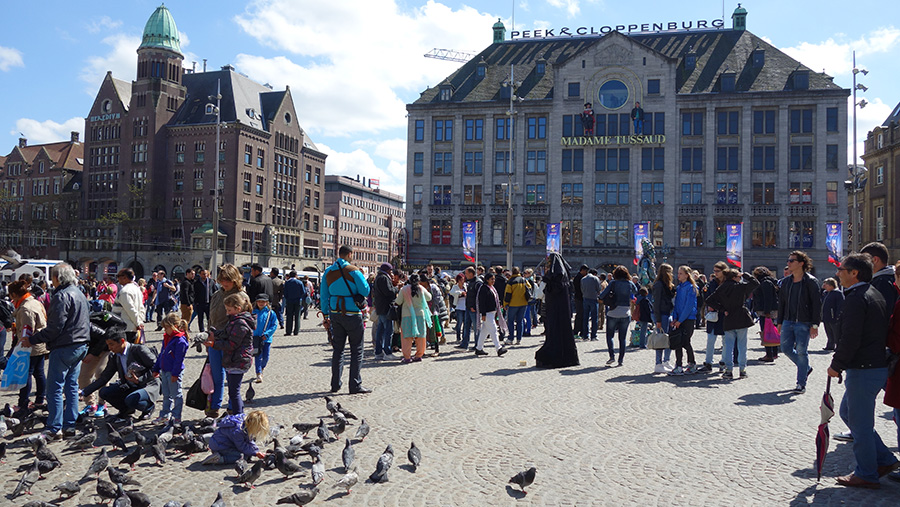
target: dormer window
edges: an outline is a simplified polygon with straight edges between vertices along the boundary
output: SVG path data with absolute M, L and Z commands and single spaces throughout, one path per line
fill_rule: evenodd
M 758 48 L 753 51 L 752 58 L 752 64 L 753 68 L 762 68 L 765 63 L 765 50 Z
M 691 52 L 691 53 L 686 54 L 684 62 L 685 62 L 685 70 L 692 71 L 696 67 L 697 57 L 696 53 Z
M 720 75 L 720 92 L 724 93 L 733 92 L 735 91 L 735 73 L 731 72 L 725 72 Z
M 256 113 L 255 109 L 251 108 L 247 108 L 246 111 L 247 116 L 251 118 L 252 119 L 256 119 Z
M 445 102 L 451 100 L 452 96 L 452 88 L 449 86 L 441 86 L 439 96 L 439 100 Z
M 545 62 L 538 62 L 536 65 L 536 74 L 542 77 L 545 73 L 545 69 L 546 65 Z
M 476 67 L 476 78 L 481 79 L 485 77 L 486 73 L 486 65 L 483 63 L 479 63 Z
M 792 76 L 792 86 L 793 90 L 809 90 L 809 72 L 804 70 L 799 71 L 795 71 Z
M 206 105 L 205 114 L 208 115 L 214 115 L 215 113 L 215 106 L 212 104 L 208 104 Z

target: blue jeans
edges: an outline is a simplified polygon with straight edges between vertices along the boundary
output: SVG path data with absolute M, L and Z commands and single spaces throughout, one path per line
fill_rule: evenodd
M 145 389 L 139 389 L 133 390 L 127 386 L 123 387 L 118 383 L 114 383 L 100 389 L 99 397 L 118 410 L 124 415 L 130 414 L 136 411 L 141 412 L 145 412 L 152 408 L 154 404 L 150 400 L 148 393 Z
M 254 361 L 255 365 L 255 370 L 258 376 L 263 371 L 267 364 L 269 359 L 270 354 L 271 342 L 262 341 L 260 344 L 260 350 Z
M 533 323 L 534 315 L 534 302 L 532 301 L 526 305 L 524 320 L 524 335 L 530 335 Z
M 797 367 L 797 384 L 805 388 L 807 380 L 809 369 L 808 347 L 810 338 L 810 324 L 801 322 L 791 321 L 784 320 L 782 324 L 781 337 L 781 347 L 782 351 Z
M 738 355 L 738 362 L 740 371 L 745 371 L 747 363 L 747 328 L 725 331 L 723 338 L 723 350 L 722 354 L 727 373 L 731 371 L 734 365 L 733 354 L 735 344 L 737 345 Z M 710 356 L 710 352 L 707 352 L 707 356 Z
M 379 315 L 376 323 L 375 334 L 375 354 L 377 355 L 391 352 L 391 340 L 393 332 L 393 321 L 388 317 L 388 313 L 383 315 Z
M 595 299 L 584 299 L 583 302 L 582 333 L 582 337 L 586 339 L 596 340 L 597 336 L 598 315 L 599 309 L 599 302 Z
M 848 426 L 853 437 L 853 450 L 857 463 L 854 475 L 871 482 L 879 482 L 877 467 L 890 465 L 898 461 L 883 442 L 874 428 L 875 420 L 874 414 L 877 394 L 884 388 L 887 378 L 887 368 L 873 368 L 871 369 L 849 369 L 845 371 L 845 392 L 839 411 L 841 417 Z
M 222 450 L 216 452 L 223 458 L 222 463 L 227 464 L 231 464 L 236 462 L 240 459 L 244 457 L 243 453 L 233 450 Z
M 607 321 L 606 338 L 610 359 L 615 359 L 613 340 L 614 335 L 618 330 L 619 354 L 618 363 L 622 364 L 624 358 L 628 326 L 631 319 L 628 317 L 608 317 Z
M 706 352 L 705 363 L 712 365 L 713 364 L 715 348 L 716 339 L 718 335 L 714 333 L 707 333 L 707 339 Z M 723 352 L 723 358 L 724 356 L 724 350 Z M 732 361 L 733 363 L 733 356 Z
M 7 339 L 7 332 L 6 328 L 1 325 L 0 326 L 0 355 L 5 355 L 5 347 Z
M 647 340 L 650 326 L 650 322 L 642 322 L 644 321 L 636 323 L 639 330 L 639 348 L 644 350 L 647 346 Z
M 18 405 L 20 408 L 28 406 L 30 392 L 32 387 L 32 379 L 34 379 L 35 397 L 35 404 L 42 404 L 43 402 L 46 390 L 46 379 L 44 371 L 44 355 L 37 356 L 31 355 L 30 359 L 28 375 L 26 384 L 19 392 L 19 398 Z
M 665 349 L 656 349 L 656 359 L 655 364 L 661 364 L 670 360 L 671 352 L 670 347 Z M 662 330 L 667 333 L 669 332 L 670 316 L 668 315 L 661 315 Z
M 455 309 L 455 326 L 456 340 L 460 342 L 462 338 L 461 333 L 464 327 L 464 324 L 468 318 L 466 310 L 462 309 Z
M 514 339 L 520 343 L 524 329 L 524 322 L 526 311 L 529 307 L 525 305 L 523 306 L 509 306 L 507 309 L 507 324 L 509 331 L 508 341 Z
M 223 359 L 223 352 L 209 347 L 208 352 L 209 363 L 214 384 L 214 390 L 210 397 L 210 408 L 216 410 L 220 409 L 223 401 L 225 378 L 225 371 L 222 363 Z M 232 408 L 229 403 L 228 409 Z
M 633 121 L 634 125 L 634 134 L 642 134 L 644 121 L 641 119 L 636 119 Z
M 160 371 L 161 395 L 163 401 L 162 408 L 159 415 L 162 417 L 168 416 L 171 412 L 172 419 L 181 420 L 182 416 L 183 400 L 183 390 L 182 385 L 183 371 L 173 383 L 171 372 Z
M 81 363 L 87 353 L 88 343 L 80 343 L 50 351 L 47 378 L 47 390 L 48 416 L 46 426 L 49 431 L 56 432 L 62 429 L 74 428 L 78 413 L 78 377 L 80 373 Z
M 458 346 L 461 348 L 469 348 L 470 332 L 474 329 L 474 339 L 476 343 L 479 336 L 479 329 L 475 326 L 476 318 L 475 312 L 470 310 L 466 310 L 466 317 L 463 328 L 463 336 L 461 344 Z

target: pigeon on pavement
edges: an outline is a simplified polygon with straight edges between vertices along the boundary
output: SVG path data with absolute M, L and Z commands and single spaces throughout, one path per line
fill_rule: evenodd
M 248 384 L 248 388 L 245 394 L 245 403 L 252 403 L 256 393 L 253 387 L 253 383 L 251 382 L 249 383 Z
M 293 504 L 298 506 L 302 506 L 308 504 L 315 498 L 319 491 L 317 487 L 310 489 L 302 489 L 298 492 L 288 496 L 279 499 L 275 504 Z
M 352 446 L 349 438 L 346 439 L 345 447 L 342 452 L 342 462 L 344 466 L 345 472 L 348 472 L 355 459 L 355 451 Z
M 295 430 L 301 433 L 306 434 L 310 431 L 314 429 L 318 426 L 318 423 L 305 423 L 299 422 L 301 423 L 294 423 L 292 426 Z
M 340 417 L 336 418 L 336 423 L 331 426 L 330 429 L 335 435 L 339 439 L 341 434 L 346 430 L 347 420 L 341 414 Z M 340 414 L 339 412 L 335 412 L 336 415 Z
M 160 441 L 150 447 L 150 454 L 155 458 L 156 462 L 160 466 L 166 462 L 165 447 L 165 443 Z
M 53 491 L 60 491 L 60 500 L 65 495 L 67 499 L 72 497 L 76 495 L 81 492 L 81 486 L 76 482 L 72 481 L 68 481 L 57 485 L 52 488 Z
M 38 466 L 38 460 L 35 460 L 31 466 L 23 475 L 13 492 L 10 498 L 15 498 L 23 493 L 27 494 L 31 494 L 31 488 L 40 477 L 40 472 Z
M 226 505 L 222 496 L 222 492 L 218 492 L 216 499 L 210 507 L 225 507 Z
M 96 487 L 97 495 L 106 500 L 116 499 L 118 496 L 117 490 L 118 490 L 117 486 L 98 477 Z
M 96 432 L 91 431 L 76 440 L 72 441 L 66 448 L 67 450 L 71 449 L 84 450 L 95 447 L 93 445 L 96 439 Z
M 107 429 L 107 438 L 110 443 L 114 448 L 114 449 L 118 448 L 127 453 L 128 449 L 121 434 L 109 423 L 106 423 Z
M 329 430 L 326 424 L 324 419 L 321 419 L 319 424 L 317 428 L 317 438 L 321 439 L 324 442 L 329 442 L 330 440 Z
M 135 463 L 140 459 L 143 453 L 142 449 L 140 445 L 137 445 L 131 453 L 125 456 L 119 463 L 120 465 L 124 464 L 129 466 L 133 472 L 135 468 Z
M 81 479 L 82 481 L 86 479 L 90 476 L 96 474 L 99 478 L 99 474 L 103 471 L 106 470 L 109 464 L 109 460 L 105 446 L 100 453 L 93 461 L 90 466 Z
M 133 507 L 150 507 L 151 503 L 151 500 L 149 496 L 141 492 L 129 490 L 125 492 L 130 500 Z
M 234 464 L 234 469 L 236 472 L 238 477 L 242 476 L 247 470 L 247 462 L 242 455 Z
M 35 451 L 35 458 L 39 460 L 57 461 L 58 463 L 59 460 L 55 454 L 50 450 L 46 442 L 41 441 L 38 447 Z
M 112 482 L 116 484 L 129 485 L 141 486 L 141 483 L 132 477 L 130 477 L 126 471 L 112 467 L 108 467 L 107 470 L 109 477 Z
M 337 406 L 333 400 L 333 399 L 328 396 L 324 396 L 324 398 L 326 402 L 326 409 L 328 410 L 329 414 L 334 414 L 337 409 Z
M 370 475 L 370 480 L 374 483 L 386 482 L 388 479 L 387 473 L 393 463 L 394 453 L 391 445 L 388 445 L 384 452 L 379 458 L 376 466 L 376 470 Z
M 285 477 L 285 479 L 296 473 L 301 472 L 304 468 L 294 462 L 288 460 L 285 456 L 284 452 L 280 451 L 276 451 L 275 456 L 275 466 Z
M 509 480 L 509 484 L 516 484 L 520 486 L 524 494 L 528 494 L 524 489 L 529 486 L 534 482 L 536 473 L 536 467 L 532 467 L 524 471 L 518 473 Z
M 132 507 L 132 503 L 130 498 L 126 495 L 123 489 L 121 484 L 116 484 L 116 497 L 113 503 L 113 507 Z
M 409 461 L 413 467 L 413 471 L 416 471 L 420 463 L 421 459 L 421 454 L 420 450 L 416 446 L 414 442 L 411 442 L 411 446 L 407 454 Z
M 262 471 L 263 462 L 260 460 L 254 463 L 254 465 L 237 479 L 238 483 L 246 485 L 249 484 L 251 489 L 255 489 L 253 483 L 257 481 L 261 475 Z
M 355 467 L 347 472 L 336 484 L 335 487 L 342 487 L 347 490 L 348 495 L 351 491 L 352 487 L 356 485 L 359 479 L 358 474 Z
M 366 422 L 364 418 L 360 423 L 359 427 L 358 427 L 356 432 L 354 438 L 361 440 L 359 441 L 364 441 L 366 437 L 369 433 L 370 429 L 369 425 Z
M 314 485 L 318 485 L 324 480 L 325 476 L 325 466 L 321 459 L 321 456 L 316 456 L 314 461 L 312 465 L 311 473 Z
M 336 408 L 337 412 L 341 413 L 348 419 L 358 420 L 358 417 L 348 410 L 342 407 L 340 403 L 336 403 Z

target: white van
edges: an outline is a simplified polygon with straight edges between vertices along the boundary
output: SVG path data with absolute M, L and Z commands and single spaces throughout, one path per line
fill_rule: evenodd
M 46 279 L 49 285 L 50 275 L 50 269 L 54 266 L 65 261 L 59 260 L 33 259 L 22 259 L 27 263 L 14 270 L 6 269 L 5 266 L 9 264 L 1 260 L 0 261 L 4 263 L 0 267 L 0 279 L 9 282 L 15 281 L 23 274 L 33 274 L 40 271 L 40 276 L 35 276 L 36 280 Z

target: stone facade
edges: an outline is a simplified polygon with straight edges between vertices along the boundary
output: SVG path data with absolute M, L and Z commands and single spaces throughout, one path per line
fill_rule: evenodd
M 861 246 L 874 240 L 884 243 L 893 254 L 892 260 L 896 260 L 896 256 L 900 249 L 900 220 L 898 220 L 898 203 L 900 203 L 900 146 L 900 107 L 899 104 L 885 122 L 868 133 L 865 143 L 865 151 L 862 157 L 868 171 L 866 184 L 857 195 L 857 204 L 861 217 Z M 852 217 L 852 193 L 849 199 L 850 216 Z M 853 227 L 858 227 L 854 222 Z

